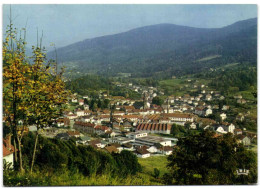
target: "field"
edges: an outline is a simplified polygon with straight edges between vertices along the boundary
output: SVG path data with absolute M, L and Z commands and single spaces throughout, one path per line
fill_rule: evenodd
M 166 80 L 163 80 L 159 82 L 160 89 L 161 88 L 167 91 L 168 91 L 169 94 L 178 95 L 182 95 L 186 92 L 183 90 L 184 82 L 182 79 L 170 79 Z
M 140 163 L 143 168 L 143 172 L 149 175 L 153 175 L 154 173 L 154 168 L 157 168 L 160 172 L 160 177 L 162 177 L 165 172 L 166 174 L 167 170 L 166 166 L 167 164 L 167 157 L 169 156 L 151 156 L 153 157 L 145 158 L 138 158 L 138 162 Z
M 165 90 L 170 95 L 172 95 L 181 96 L 185 94 L 189 94 L 198 90 L 198 88 L 194 88 L 194 84 L 195 85 L 198 87 L 203 84 L 204 85 L 209 85 L 207 84 L 211 81 L 210 80 L 194 78 L 191 76 L 187 76 L 187 77 L 171 79 L 163 80 L 159 81 L 159 87 Z M 207 88 L 207 90 L 212 90 L 209 88 Z

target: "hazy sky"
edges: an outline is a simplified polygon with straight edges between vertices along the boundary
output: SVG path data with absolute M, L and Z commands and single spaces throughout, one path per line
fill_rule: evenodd
M 142 26 L 164 23 L 171 23 L 175 24 L 195 27 L 210 28 L 222 27 L 233 23 L 240 20 L 257 17 L 257 5 L 110 5 L 41 5 L 12 5 L 12 17 L 15 18 L 14 25 L 18 28 L 24 27 L 27 20 L 27 40 L 29 45 L 36 44 L 36 32 L 38 26 L 39 33 L 43 30 L 44 34 L 43 43 L 50 51 L 50 43 L 55 43 L 57 47 L 63 46 L 89 38 L 118 33 Z M 3 5 L 3 29 L 5 29 L 9 21 L 9 13 L 10 5 Z

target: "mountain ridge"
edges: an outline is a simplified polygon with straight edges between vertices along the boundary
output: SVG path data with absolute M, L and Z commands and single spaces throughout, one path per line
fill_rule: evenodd
M 246 20 L 238 21 L 233 24 L 220 28 L 197 28 L 186 26 L 182 26 L 168 23 L 145 26 L 137 28 L 121 33 L 93 38 L 74 43 L 70 45 L 63 47 L 57 49 L 58 56 L 58 60 L 65 63 L 68 67 L 72 66 L 80 68 L 80 71 L 85 72 L 94 72 L 102 74 L 109 73 L 128 72 L 129 69 L 131 73 L 141 71 L 131 68 L 138 63 L 145 65 L 145 61 L 149 61 L 153 57 L 166 53 L 167 55 L 176 54 L 174 60 L 176 60 L 185 53 L 190 52 L 189 57 L 196 56 L 200 54 L 210 55 L 218 53 L 222 53 L 226 56 L 231 57 L 236 55 L 234 53 L 227 56 L 227 52 L 239 50 L 236 53 L 242 52 L 250 50 L 247 54 L 251 54 L 255 56 L 256 52 L 252 52 L 256 49 L 257 18 L 253 18 Z M 239 46 L 231 46 L 224 41 L 229 41 L 232 39 L 233 44 L 239 44 Z M 164 57 L 157 59 L 156 68 L 160 65 L 161 59 L 165 59 Z M 47 54 L 49 58 L 55 56 L 53 51 Z M 194 62 L 195 58 L 186 60 L 184 56 L 184 61 L 188 61 Z M 174 62 L 180 66 L 182 61 L 176 61 Z M 238 42 L 235 42 L 234 37 L 236 35 Z M 242 40 L 247 48 L 243 48 Z M 198 48 L 202 48 L 199 53 Z M 231 49 L 227 49 L 228 45 Z M 171 67 L 173 65 L 167 64 Z M 145 71 L 143 68 L 141 72 Z

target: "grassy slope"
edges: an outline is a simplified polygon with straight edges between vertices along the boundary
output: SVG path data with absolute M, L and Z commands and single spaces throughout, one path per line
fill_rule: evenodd
M 19 174 L 9 175 L 4 177 L 4 186 L 106 186 L 129 185 L 162 185 L 161 183 L 150 180 L 150 176 L 146 174 L 142 173 L 137 173 L 137 175 L 132 176 L 130 175 L 125 178 L 112 177 L 108 174 L 98 175 L 96 176 L 94 175 L 90 177 L 86 177 L 79 173 L 72 173 L 65 171 L 59 174 L 44 174 L 39 172 L 37 173 Z
M 198 87 L 201 85 L 209 85 L 207 84 L 211 81 L 209 80 L 193 78 L 188 76 L 180 79 L 179 78 L 173 79 L 162 80 L 159 82 L 159 86 L 160 88 L 168 90 L 169 93 L 173 95 L 179 96 L 179 95 L 181 96 L 185 94 L 189 94 L 190 92 L 194 92 L 198 90 L 198 88 L 195 88 L 192 86 L 197 85 Z M 210 90 L 210 88 L 207 88 L 207 90 Z M 189 83 L 188 80 L 191 80 Z
M 166 174 L 167 170 L 166 166 L 167 164 L 167 157 L 169 156 L 151 156 L 153 157 L 145 158 L 138 158 L 138 162 L 140 163 L 143 168 L 143 172 L 147 174 L 152 176 L 154 173 L 154 168 L 155 168 L 159 169 L 160 173 L 160 177 L 162 177 L 165 172 Z

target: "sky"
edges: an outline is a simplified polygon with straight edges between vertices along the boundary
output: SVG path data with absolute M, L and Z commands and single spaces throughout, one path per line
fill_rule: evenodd
M 26 38 L 29 46 L 37 44 L 37 27 L 40 35 L 43 30 L 43 44 L 48 50 L 52 50 L 50 44 L 54 43 L 56 47 L 61 47 L 86 39 L 123 32 L 139 27 L 156 24 L 169 23 L 180 25 L 203 28 L 217 28 L 229 25 L 238 21 L 257 17 L 257 5 L 247 5 L 243 4 L 237 5 L 180 5 L 171 5 L 167 4 L 159 5 L 136 5 L 131 4 L 117 5 L 110 4 L 90 5 L 67 5 L 49 4 L 39 5 L 41 4 L 33 5 L 28 4 L 24 5 L 11 5 L 13 22 L 16 27 L 20 29 L 26 26 L 27 34 Z M 3 34 L 9 21 L 10 9 L 10 5 L 3 5 Z

